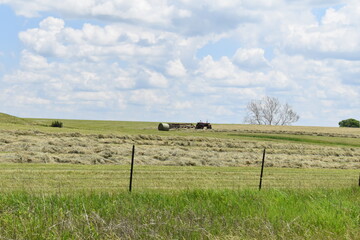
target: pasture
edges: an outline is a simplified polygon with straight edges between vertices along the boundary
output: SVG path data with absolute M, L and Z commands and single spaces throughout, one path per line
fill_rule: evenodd
M 360 169 L 360 129 L 334 128 L 261 126 L 241 125 L 214 125 L 214 130 L 183 130 L 163 132 L 157 130 L 157 123 L 145 122 L 90 121 L 74 120 L 63 120 L 64 128 L 49 128 L 52 120 L 40 119 L 26 119 L 27 124 L 7 122 L 0 123 L 0 163 L 64 163 L 87 164 L 128 164 L 131 146 L 135 144 L 137 148 L 136 160 L 138 165 L 185 166 L 230 166 L 235 167 L 248 166 L 253 167 L 259 165 L 262 149 L 267 148 L 267 166 L 282 168 L 320 168 L 343 169 Z
M 360 129 L 309 127 L 289 127 L 213 124 L 213 130 L 178 130 L 159 133 L 156 122 L 140 122 L 62 120 L 64 128 L 49 127 L 53 119 L 20 119 L 0 113 L 0 239 L 250 239 L 360 239 L 360 191 L 359 182 L 360 156 Z M 128 193 L 131 147 L 136 145 L 133 193 Z M 262 190 L 258 190 L 262 152 L 265 147 L 267 151 Z
M 18 191 L 43 194 L 54 193 L 70 193 L 80 191 L 103 192 L 110 192 L 127 191 L 129 184 L 130 166 L 122 165 L 82 165 L 60 164 L 0 164 L 0 192 L 8 192 Z M 258 189 L 259 183 L 260 168 L 250 167 L 213 167 L 191 166 L 148 166 L 135 166 L 133 181 L 133 191 L 143 191 L 154 190 L 162 192 L 172 192 L 197 189 L 208 190 L 223 190 Z M 358 183 L 359 170 L 319 169 L 299 169 L 265 168 L 262 185 L 262 189 L 316 189 L 323 188 L 336 189 L 356 187 Z
M 360 234 L 359 219 L 360 191 L 356 188 L 332 190 L 328 189 L 306 190 L 267 190 L 263 191 L 251 190 L 188 190 L 162 193 L 155 191 L 143 191 L 130 194 L 123 191 L 112 193 L 95 193 L 90 191 L 65 194 L 38 195 L 21 192 L 0 195 L 0 239 L 7 239 L 330 239 L 359 239 Z

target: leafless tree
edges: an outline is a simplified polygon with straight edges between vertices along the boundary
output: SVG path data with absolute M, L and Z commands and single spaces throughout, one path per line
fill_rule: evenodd
M 286 103 L 282 105 L 277 98 L 273 97 L 269 97 L 267 96 L 260 100 L 253 100 L 247 104 L 247 110 L 248 112 L 245 121 L 246 123 L 262 125 L 289 125 L 299 120 L 299 115 L 292 110 L 291 106 Z

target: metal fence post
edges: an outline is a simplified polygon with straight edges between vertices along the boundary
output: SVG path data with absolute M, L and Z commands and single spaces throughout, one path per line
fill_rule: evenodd
M 260 192 L 262 185 L 262 179 L 263 175 L 264 163 L 265 159 L 266 149 L 264 149 L 263 154 L 262 162 L 261 171 L 260 177 L 259 190 Z
M 129 191 L 130 193 L 132 190 L 132 183 L 133 173 L 134 159 L 135 149 L 135 145 L 133 145 L 132 152 L 131 166 L 130 175 Z

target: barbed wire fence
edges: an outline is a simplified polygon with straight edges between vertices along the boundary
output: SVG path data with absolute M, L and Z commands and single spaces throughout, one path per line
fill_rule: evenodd
M 298 169 L 266 167 L 266 149 L 263 150 L 261 165 L 257 168 L 253 167 L 220 167 L 168 166 L 150 166 L 136 165 L 135 145 L 133 145 L 130 166 L 110 165 L 100 165 L 96 169 L 92 166 L 88 168 L 69 165 L 55 165 L 48 167 L 10 166 L 0 170 L 0 191 L 24 190 L 29 191 L 57 191 L 62 192 L 78 190 L 111 191 L 161 190 L 206 189 L 249 189 L 306 188 L 342 188 L 354 186 L 360 186 L 360 174 L 355 170 L 311 169 Z

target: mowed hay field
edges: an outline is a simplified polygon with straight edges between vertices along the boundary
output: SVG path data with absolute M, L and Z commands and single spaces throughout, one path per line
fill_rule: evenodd
M 64 191 L 82 189 L 110 191 L 127 188 L 129 171 L 133 145 L 135 145 L 135 179 L 134 184 L 137 189 L 179 190 L 184 189 L 228 189 L 257 188 L 263 151 L 266 147 L 265 175 L 263 184 L 265 188 L 289 188 L 344 187 L 357 185 L 360 166 L 360 129 L 339 128 L 237 125 L 223 125 L 215 124 L 212 130 L 199 130 L 189 129 L 164 132 L 156 130 L 158 123 L 148 122 L 61 120 L 64 124 L 64 128 L 49 127 L 53 119 L 19 119 L 5 115 L 0 125 L 0 176 L 2 191 L 17 189 L 43 190 L 53 192 L 59 190 Z
M 0 163 L 64 163 L 87 164 L 128 164 L 130 158 L 132 145 L 136 145 L 136 165 L 194 166 L 231 166 L 235 167 L 246 166 L 259 166 L 263 149 L 267 148 L 266 166 L 284 168 L 321 168 L 344 169 L 360 169 L 360 129 L 311 127 L 290 127 L 239 125 L 214 125 L 214 130 L 177 130 L 166 132 L 157 131 L 157 123 L 97 121 L 63 120 L 64 128 L 54 128 L 48 127 L 52 120 L 40 119 L 30 119 L 28 124 L 16 123 L 0 123 Z
M 64 129 L 49 127 L 53 119 L 20 119 L 0 113 L 0 239 L 355 239 L 360 239 L 360 190 L 358 183 L 360 164 L 360 129 L 321 128 L 313 127 L 275 127 L 240 125 L 215 125 L 213 130 L 188 130 L 161 132 L 157 130 L 157 123 L 137 122 L 62 120 Z M 136 145 L 133 191 L 128 192 L 130 162 L 132 145 Z M 263 148 L 267 151 L 262 190 L 258 190 L 260 168 Z

